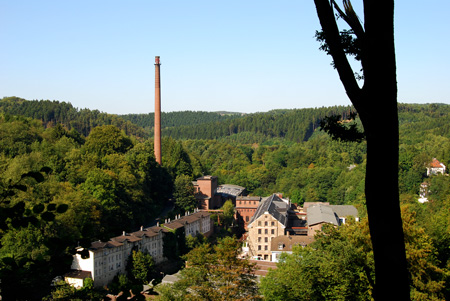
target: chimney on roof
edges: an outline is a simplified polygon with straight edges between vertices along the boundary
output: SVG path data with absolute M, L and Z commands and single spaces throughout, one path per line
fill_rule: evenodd
M 158 221 L 156 226 L 159 227 L 159 221 Z
M 154 125 L 154 149 L 155 157 L 155 161 L 161 165 L 162 161 L 161 148 L 161 95 L 160 72 L 160 56 L 155 56 L 155 102 Z
M 144 230 L 142 225 L 140 228 L 140 231 L 143 231 Z
M 126 232 L 124 230 L 122 235 L 125 236 L 126 236 Z

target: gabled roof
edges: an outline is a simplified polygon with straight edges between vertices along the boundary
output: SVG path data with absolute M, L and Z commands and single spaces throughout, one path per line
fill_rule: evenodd
M 347 217 L 349 216 L 358 217 L 358 212 L 356 208 L 352 205 L 330 205 L 330 206 L 334 212 L 339 216 L 337 217 Z
M 280 222 L 282 225 L 286 226 L 287 219 L 286 215 L 289 205 L 278 197 L 276 194 L 270 196 L 262 199 L 255 213 L 250 221 L 248 226 L 251 227 L 251 224 L 256 220 L 262 215 L 263 215 L 267 212 Z
M 445 167 L 445 165 L 437 160 L 436 158 L 433 158 L 432 162 L 430 163 L 430 167 L 433 168 L 441 168 Z
M 321 223 L 329 223 L 337 226 L 339 225 L 338 218 L 338 217 L 330 206 L 322 205 L 323 204 L 318 204 L 308 208 L 307 213 L 307 217 L 308 225 L 310 226 Z
M 271 240 L 271 251 L 292 251 L 292 247 L 295 245 L 300 245 L 304 246 L 308 245 L 313 242 L 315 240 L 313 236 L 298 235 L 292 236 L 286 236 L 283 235 L 276 237 Z

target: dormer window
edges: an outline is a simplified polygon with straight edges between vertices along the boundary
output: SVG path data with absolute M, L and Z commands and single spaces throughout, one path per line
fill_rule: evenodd
M 282 250 L 284 248 L 284 244 L 283 243 L 279 243 L 278 246 L 278 250 Z

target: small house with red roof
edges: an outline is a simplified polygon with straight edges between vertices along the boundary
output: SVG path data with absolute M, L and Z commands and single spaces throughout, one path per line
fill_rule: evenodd
M 446 167 L 443 163 L 439 162 L 436 158 L 433 158 L 432 162 L 427 166 L 427 176 L 441 174 L 445 174 L 446 168 Z

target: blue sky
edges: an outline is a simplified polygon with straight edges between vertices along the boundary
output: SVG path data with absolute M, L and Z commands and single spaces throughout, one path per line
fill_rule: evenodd
M 275 109 L 315 107 L 350 104 L 336 72 L 330 65 L 331 58 L 318 50 L 319 45 L 314 38 L 315 30 L 320 28 L 313 0 L 259 1 L 176 1 L 55 1 L 0 0 L 0 96 L 16 96 L 28 99 L 47 99 L 69 102 L 77 108 L 87 108 L 115 114 L 154 112 L 154 56 L 161 55 L 162 110 L 167 112 L 185 110 L 255 112 Z M 450 102 L 450 65 L 448 55 L 450 47 L 450 3 L 444 0 L 410 1 L 396 1 L 395 23 L 398 89 L 398 101 L 409 103 Z M 354 7 L 360 9 L 359 1 L 353 0 Z

